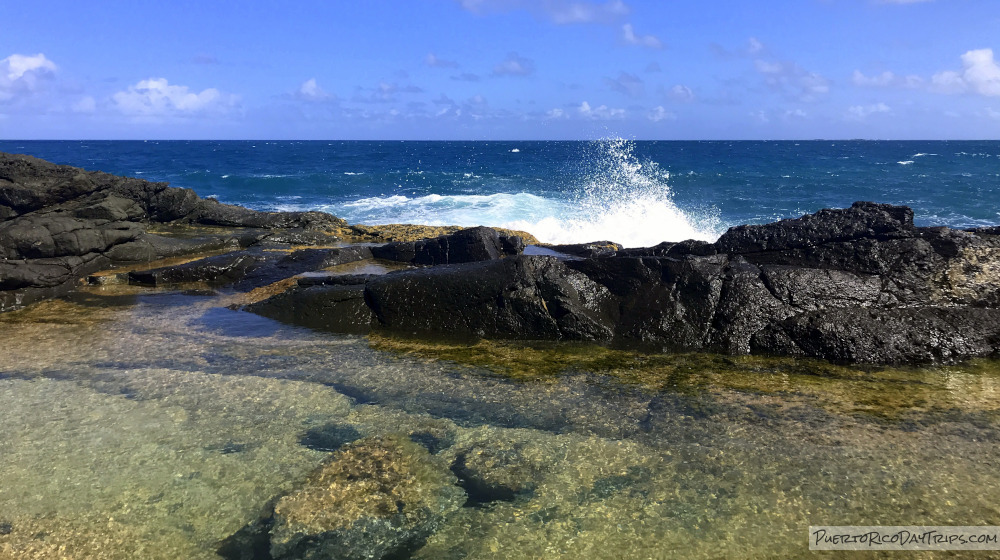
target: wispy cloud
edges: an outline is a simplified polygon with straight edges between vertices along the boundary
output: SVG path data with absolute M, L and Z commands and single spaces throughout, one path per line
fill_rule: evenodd
M 622 0 L 612 0 L 605 2 L 595 2 L 560 0 L 458 0 L 459 4 L 465 9 L 478 15 L 484 15 L 519 10 L 528 11 L 537 17 L 559 25 L 574 24 L 609 24 L 630 13 L 630 9 Z
M 191 62 L 195 64 L 202 65 L 217 65 L 221 63 L 215 56 L 208 54 L 200 53 L 191 58 Z
M 653 122 L 658 122 L 666 120 L 676 120 L 677 117 L 675 113 L 668 111 L 663 106 L 658 106 L 647 112 L 647 119 Z
M 604 78 L 604 83 L 613 90 L 629 97 L 641 97 L 644 92 L 644 85 L 642 80 L 636 75 L 625 72 L 620 72 L 617 78 Z
M 852 75 L 851 81 L 855 85 L 863 87 L 896 87 L 919 88 L 925 85 L 926 81 L 922 78 L 916 75 L 899 76 L 888 70 L 876 75 L 868 76 L 857 70 L 855 70 Z
M 891 113 L 891 108 L 884 103 L 881 102 L 876 104 L 851 106 L 847 110 L 847 116 L 855 120 L 864 120 L 871 115 L 882 113 Z
M 656 36 L 650 35 L 637 35 L 631 23 L 627 23 L 622 25 L 622 38 L 626 44 L 641 46 L 649 48 L 659 49 L 662 48 L 662 42 Z
M 765 85 L 771 90 L 797 101 L 811 102 L 830 92 L 830 81 L 819 73 L 810 71 L 793 62 L 773 60 L 760 56 L 753 59 L 755 69 L 763 77 Z M 765 47 L 761 42 L 752 38 L 746 53 L 755 56 L 765 52 Z
M 451 77 L 452 80 L 466 82 L 477 82 L 481 81 L 481 77 L 479 75 L 465 72 Z
M 456 68 L 460 65 L 455 61 L 438 58 L 434 53 L 429 53 L 425 58 L 425 64 L 430 67 L 445 68 Z
M 351 98 L 351 102 L 364 103 L 391 103 L 399 100 L 398 94 L 411 94 L 422 93 L 424 90 L 418 86 L 412 85 L 400 85 L 394 82 L 381 82 L 373 88 L 365 88 L 359 87 L 355 89 L 355 93 Z
M 499 76 L 526 76 L 534 73 L 535 69 L 533 61 L 519 55 L 515 52 L 510 52 L 505 60 L 496 65 L 493 70 L 493 74 Z
M 302 83 L 295 93 L 295 97 L 301 100 L 311 102 L 323 102 L 336 100 L 335 96 L 329 93 L 319 86 L 315 78 L 312 78 Z
M 684 85 L 677 84 L 673 86 L 666 92 L 668 97 L 676 101 L 685 102 L 689 102 L 695 100 L 695 95 L 692 89 Z
M 592 107 L 587 101 L 583 101 L 577 108 L 578 114 L 584 118 L 594 120 L 615 120 L 624 118 L 626 114 L 625 109 L 617 108 L 610 108 L 604 104 L 597 107 Z

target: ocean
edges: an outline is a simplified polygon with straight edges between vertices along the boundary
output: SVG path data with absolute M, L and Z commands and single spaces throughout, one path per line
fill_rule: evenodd
M 572 243 L 611 239 L 630 248 L 692 238 L 712 241 L 733 224 L 764 223 L 866 200 L 912 206 L 918 225 L 966 228 L 1000 223 L 1000 141 L 635 141 L 613 138 L 591 141 L 568 142 L 273 141 L 0 141 L 0 151 L 28 154 L 59 163 L 159 181 L 195 190 L 199 195 L 260 210 L 323 210 L 358 224 L 486 225 L 525 230 L 547 243 Z

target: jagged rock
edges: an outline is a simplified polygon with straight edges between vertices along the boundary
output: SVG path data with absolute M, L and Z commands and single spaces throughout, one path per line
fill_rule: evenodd
M 952 363 L 972 357 L 994 355 L 1000 343 L 1000 309 L 948 307 L 927 307 L 877 310 L 872 309 L 844 308 L 809 312 L 770 324 L 753 336 L 752 349 L 758 352 L 787 355 L 816 357 L 839 362 L 885 364 L 930 363 Z
M 68 292 L 80 278 L 112 263 L 146 261 L 192 253 L 246 247 L 262 240 L 275 229 L 295 229 L 297 234 L 287 236 L 289 242 L 328 240 L 330 235 L 310 235 L 307 230 L 344 228 L 347 222 L 320 212 L 275 213 L 255 211 L 200 198 L 190 189 L 173 188 L 164 183 L 156 183 L 54 164 L 33 157 L 0 153 L 0 263 L 0 312 Z M 147 230 L 150 223 L 173 223 L 256 228 L 256 233 L 202 232 L 197 240 L 150 234 Z
M 858 202 L 846 210 L 826 210 L 794 220 L 731 229 L 715 244 L 692 241 L 662 244 L 652 248 L 609 251 L 598 257 L 569 259 L 543 255 L 519 256 L 468 264 L 440 266 L 353 280 L 351 288 L 297 288 L 278 301 L 264 302 L 252 310 L 302 324 L 295 316 L 273 311 L 283 305 L 344 312 L 373 328 L 397 333 L 498 338 L 590 340 L 662 350 L 703 350 L 739 354 L 754 352 L 811 356 L 840 361 L 874 363 L 953 362 L 971 357 L 995 355 L 1000 349 L 992 316 L 1000 301 L 1000 238 L 990 233 L 914 227 L 909 208 Z M 308 322 L 338 329 L 338 320 L 313 316 Z M 362 302 L 373 312 L 374 320 L 361 307 Z M 570 251 L 588 252 L 586 244 Z
M 881 363 L 949 362 L 1000 353 L 994 315 L 1000 305 L 1000 227 L 959 230 L 915 227 L 910 208 L 866 202 L 770 224 L 733 227 L 713 243 L 698 241 L 666 242 L 649 248 L 623 249 L 610 241 L 536 249 L 526 256 L 522 236 L 489 228 L 349 227 L 340 219 L 319 212 L 261 213 L 200 198 L 190 190 L 53 164 L 25 156 L 0 155 L 0 312 L 71 290 L 79 278 L 111 263 L 136 262 L 200 251 L 232 251 L 184 264 L 131 273 L 131 282 L 158 285 L 194 281 L 226 284 L 241 292 L 272 286 L 243 301 L 258 301 L 246 309 L 291 323 L 341 332 L 366 332 L 370 329 L 435 336 L 589 340 L 661 350 L 704 350 L 741 354 L 756 352 L 812 356 L 841 361 Z M 368 231 L 371 237 L 407 239 L 444 231 L 435 238 L 375 245 L 287 251 L 288 244 L 327 245 L 336 231 Z M 315 275 L 329 267 L 375 257 L 423 267 L 380 275 Z M 166 223 L 170 226 L 147 232 L 150 224 Z M 308 272 L 312 277 L 289 280 Z
M 589 258 L 613 256 L 623 248 L 616 243 L 609 241 L 598 241 L 589 243 L 575 244 L 549 245 L 549 248 L 557 252 L 583 258 Z

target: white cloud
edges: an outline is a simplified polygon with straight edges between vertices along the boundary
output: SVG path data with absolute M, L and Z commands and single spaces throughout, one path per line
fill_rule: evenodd
M 624 118 L 626 113 L 624 109 L 616 108 L 610 108 L 605 105 L 601 105 L 595 108 L 590 105 L 587 101 L 583 101 L 577 109 L 578 113 L 584 118 L 596 120 L 608 120 Z
M 891 108 L 884 103 L 880 102 L 880 103 L 868 105 L 858 105 L 849 107 L 847 111 L 848 116 L 857 120 L 864 120 L 869 116 L 875 114 L 891 112 Z
M 622 25 L 622 38 L 627 44 L 640 46 L 657 49 L 662 48 L 662 43 L 657 37 L 650 35 L 641 36 L 636 34 L 631 23 L 627 23 Z
M 126 115 L 144 116 L 190 115 L 208 111 L 225 111 L 235 106 L 239 99 L 235 96 L 227 95 L 214 88 L 209 88 L 197 93 L 191 92 L 187 86 L 171 85 L 163 78 L 151 78 L 140 82 L 114 94 L 112 100 L 117 109 Z
M 764 44 L 754 37 L 749 37 L 748 43 L 747 52 L 752 55 L 757 54 L 764 50 Z
M 890 71 L 885 71 L 878 75 L 868 76 L 858 70 L 854 70 L 851 80 L 854 85 L 862 87 L 900 87 L 914 89 L 925 87 L 926 83 L 924 79 L 916 75 L 911 75 L 903 76 L 897 75 Z
M 455 61 L 438 58 L 435 54 L 429 53 L 425 59 L 425 64 L 430 67 L 449 68 L 456 68 L 460 65 Z
M 558 119 L 567 118 L 568 116 L 563 109 L 558 108 L 554 108 L 546 112 L 545 117 L 553 120 Z
M 785 110 L 784 117 L 787 119 L 802 119 L 807 118 L 807 114 L 804 110 L 800 109 Z
M 961 56 L 963 68 L 961 71 L 945 71 L 935 74 L 931 79 L 931 89 L 940 93 L 961 93 L 970 92 L 989 97 L 1000 96 L 1000 67 L 995 60 L 992 49 L 987 49 L 970 50 Z
M 23 78 L 27 73 L 34 73 L 55 72 L 57 68 L 55 64 L 46 58 L 44 54 L 40 53 L 33 56 L 14 54 L 0 61 L 6 66 L 6 74 L 8 80 L 13 81 Z
M 616 79 L 608 78 L 603 79 L 605 83 L 613 90 L 631 97 L 639 97 L 643 95 L 644 91 L 644 86 L 643 82 L 638 76 L 625 72 L 620 72 Z
M 993 119 L 1000 120 L 1000 111 L 996 110 L 991 107 L 987 107 L 989 108 L 986 108 L 986 113 L 988 117 Z
M 869 87 L 874 86 L 883 87 L 891 85 L 897 80 L 894 72 L 886 71 L 876 76 L 866 76 L 858 70 L 855 70 L 852 76 L 852 82 L 856 85 Z
M 673 99 L 678 101 L 687 102 L 693 101 L 695 97 L 694 92 L 689 87 L 678 84 L 670 88 L 668 95 Z
M 648 119 L 653 122 L 659 122 L 665 120 L 676 120 L 677 116 L 672 112 L 668 111 L 661 106 L 657 106 L 650 111 L 647 115 Z
M 493 70 L 494 75 L 526 76 L 532 74 L 535 70 L 533 61 L 529 59 L 519 56 L 516 52 L 508 53 L 507 58 L 495 66 Z
M 457 0 L 464 9 L 479 15 L 519 10 L 529 11 L 539 18 L 548 20 L 557 24 L 608 24 L 630 13 L 630 9 L 622 0 L 610 0 L 606 2 L 595 2 L 560 0 Z
M 332 100 L 336 97 L 325 91 L 317 82 L 314 77 L 302 83 L 295 93 L 296 98 L 306 101 L 316 102 Z
M 0 60 L 0 101 L 8 100 L 20 94 L 29 94 L 38 90 L 42 79 L 50 76 L 57 70 L 57 66 L 43 54 L 39 53 L 35 55 L 30 55 L 13 54 L 4 59 Z
M 764 110 L 758 110 L 750 113 L 751 118 L 762 124 L 770 123 L 770 119 L 767 114 Z

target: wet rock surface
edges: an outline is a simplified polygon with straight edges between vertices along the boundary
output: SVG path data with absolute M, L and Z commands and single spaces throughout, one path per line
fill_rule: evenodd
M 988 230 L 965 231 L 915 227 L 910 208 L 861 201 L 846 209 L 825 210 L 797 219 L 763 225 L 733 227 L 715 243 L 688 241 L 641 249 L 620 249 L 610 242 L 554 247 L 555 254 L 510 255 L 473 262 L 429 267 L 355 280 L 349 288 L 301 286 L 249 309 L 278 319 L 289 305 L 315 310 L 323 304 L 339 321 L 350 315 L 357 317 L 352 330 L 338 325 L 338 321 L 288 318 L 290 322 L 352 333 L 375 329 L 389 333 L 536 340 L 586 340 L 658 351 L 712 351 L 738 355 L 752 353 L 816 357 L 838 362 L 896 364 L 947 363 L 996 354 L 1000 346 L 997 317 L 1000 300 L 1000 239 Z M 399 258 L 414 262 L 412 251 Z M 372 314 L 359 313 L 361 302 Z
M 320 212 L 271 213 L 259 212 L 198 197 L 192 190 L 54 164 L 28 156 L 0 154 L 0 312 L 68 292 L 84 276 L 117 263 L 146 261 L 207 251 L 239 249 L 258 243 L 276 230 L 332 230 L 347 224 L 342 220 Z M 170 223 L 174 228 L 187 226 L 186 233 L 201 232 L 196 235 L 159 234 L 149 231 L 153 225 Z M 229 231 L 205 231 L 207 226 L 225 226 Z M 242 228 L 236 235 L 230 228 Z
M 712 244 L 700 241 L 665 242 L 650 248 L 624 249 L 610 241 L 525 250 L 525 238 L 503 229 L 348 226 L 338 218 L 317 212 L 263 213 L 198 198 L 192 191 L 53 164 L 25 156 L 0 155 L 0 311 L 69 292 L 82 277 L 113 265 L 210 252 L 217 253 L 184 263 L 138 269 L 116 277 L 130 283 L 158 287 L 198 282 L 245 292 L 265 290 L 260 297 L 248 298 L 246 310 L 288 323 L 343 333 L 379 332 L 436 337 L 588 341 L 660 351 L 690 350 L 743 354 L 753 353 L 816 357 L 839 362 L 897 364 L 944 363 L 997 354 L 1000 347 L 1000 238 L 995 227 L 967 231 L 915 227 L 910 208 L 866 202 L 769 224 L 733 227 Z M 396 263 L 406 270 L 346 272 L 337 267 L 379 261 Z M 339 237 L 355 235 L 352 245 L 331 246 Z

